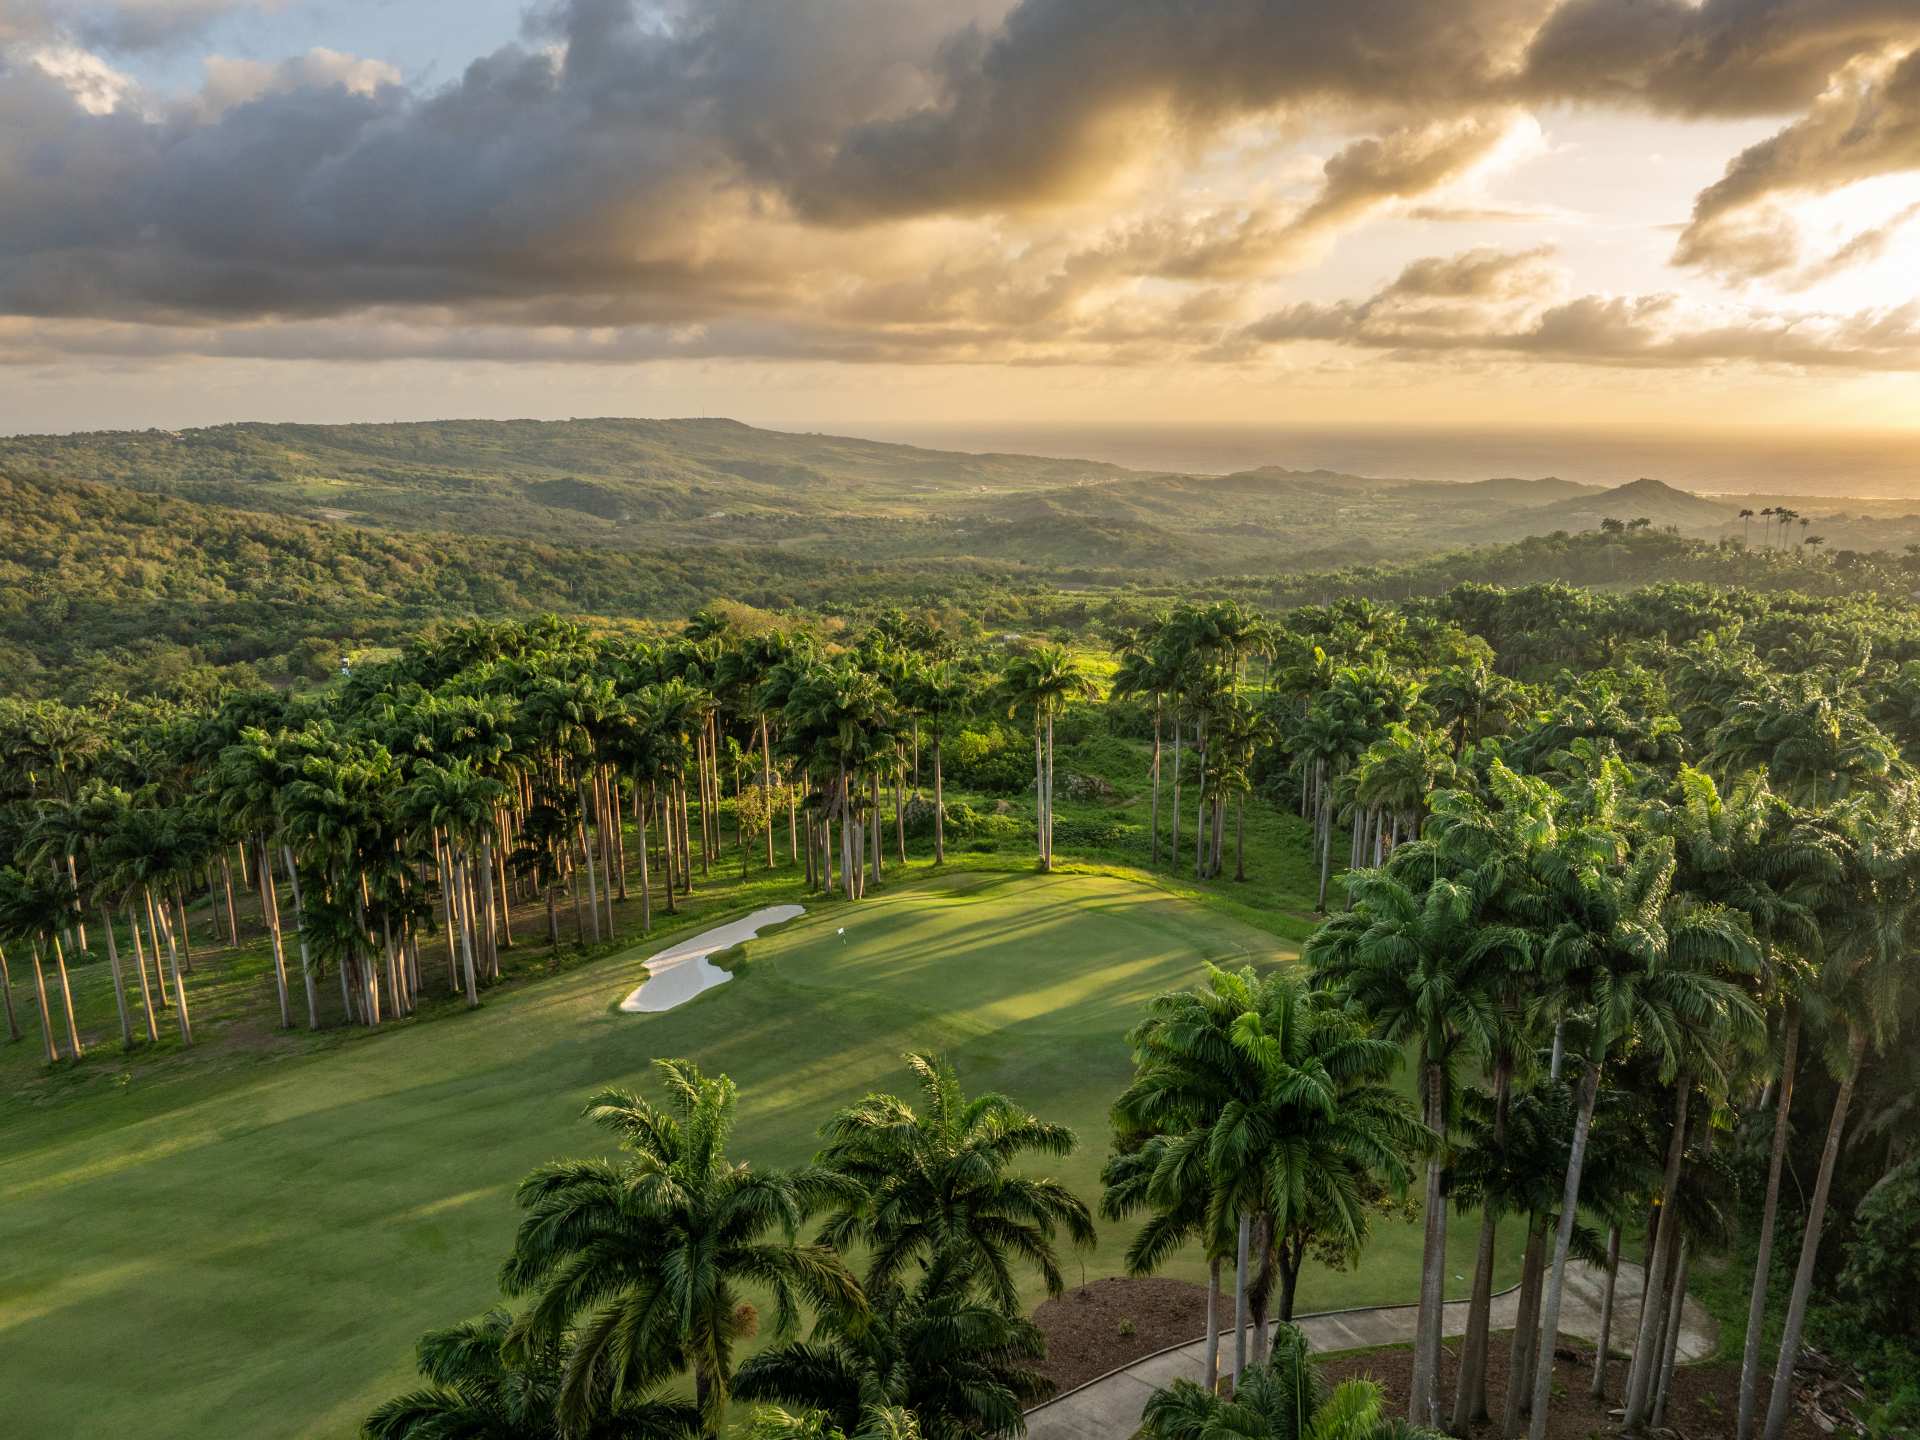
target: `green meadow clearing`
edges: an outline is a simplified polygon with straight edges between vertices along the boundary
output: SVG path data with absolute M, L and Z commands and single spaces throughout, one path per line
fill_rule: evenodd
M 349 1436 L 374 1402 L 411 1382 L 410 1344 L 422 1329 L 485 1309 L 515 1220 L 510 1191 L 523 1172 L 544 1159 L 606 1148 L 578 1115 L 586 1095 L 603 1084 L 647 1085 L 650 1060 L 681 1055 L 734 1077 L 743 1091 L 735 1155 L 766 1165 L 804 1160 L 828 1110 L 875 1087 L 908 1090 L 901 1053 L 923 1047 L 952 1055 L 971 1090 L 1001 1089 L 1081 1134 L 1080 1150 L 1057 1170 L 1091 1202 L 1106 1144 L 1105 1109 L 1130 1072 L 1123 1035 L 1152 993 L 1196 980 L 1204 963 L 1285 963 L 1292 947 L 1238 918 L 1114 875 L 919 871 L 855 906 L 829 901 L 724 958 L 736 977 L 672 1013 L 637 1016 L 615 1010 L 660 940 L 493 997 L 483 1008 L 296 1055 L 51 1103 L 9 1108 L 0 1136 L 0 1389 L 13 1435 Z M 1417 1288 L 1419 1230 L 1388 1221 L 1355 1274 L 1308 1271 L 1300 1287 L 1302 1309 L 1411 1300 Z M 1129 1227 L 1103 1226 L 1098 1250 L 1069 1260 L 1070 1281 L 1118 1273 Z M 1465 1272 L 1474 1220 L 1455 1220 L 1452 1273 Z M 1173 1272 L 1198 1277 L 1197 1257 Z

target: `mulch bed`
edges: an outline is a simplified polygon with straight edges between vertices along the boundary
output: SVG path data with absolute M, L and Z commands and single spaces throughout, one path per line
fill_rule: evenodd
M 1549 1440 L 1583 1440 L 1617 1431 L 1626 1378 L 1627 1362 L 1617 1355 L 1609 1363 L 1609 1399 L 1596 1405 L 1591 1399 L 1592 1347 L 1563 1341 L 1556 1357 L 1553 1402 L 1546 1430 Z M 1736 1427 L 1739 1369 L 1738 1364 L 1712 1363 L 1677 1367 L 1665 1418 L 1665 1431 L 1687 1440 L 1731 1440 Z M 1405 1347 L 1331 1357 L 1322 1362 L 1322 1372 L 1330 1382 L 1361 1375 L 1378 1381 L 1396 1403 L 1405 1395 L 1411 1372 L 1412 1352 Z M 1477 1436 L 1498 1437 L 1507 1383 L 1510 1334 L 1496 1335 L 1489 1358 L 1488 1391 L 1492 1423 L 1475 1428 Z M 1827 1440 L 1827 1435 L 1803 1414 L 1795 1413 L 1787 1424 L 1787 1440 Z M 1442 1362 L 1443 1394 L 1452 1395 L 1460 1342 L 1455 1338 L 1445 1343 Z M 1760 1403 L 1765 1404 L 1767 1377 L 1763 1377 Z
M 1109 1278 L 1087 1284 L 1041 1304 L 1031 1316 L 1047 1338 L 1048 1356 L 1041 1368 L 1062 1392 L 1169 1346 L 1190 1341 L 1205 1334 L 1205 1286 L 1158 1277 L 1141 1279 Z M 1221 1315 L 1230 1322 L 1232 1298 L 1223 1296 Z
M 1042 1368 L 1062 1392 L 1150 1354 L 1200 1337 L 1205 1332 L 1205 1287 L 1175 1280 L 1112 1278 L 1079 1287 L 1041 1305 L 1032 1315 L 1048 1341 L 1048 1357 Z M 1616 1431 L 1627 1362 L 1617 1356 L 1609 1362 L 1610 1400 L 1597 1406 L 1590 1399 L 1592 1347 L 1563 1341 L 1555 1366 L 1555 1401 L 1546 1431 L 1550 1440 L 1586 1440 Z M 1720 1440 L 1734 1436 L 1739 1365 L 1712 1363 L 1678 1368 L 1665 1418 L 1667 1430 L 1686 1440 Z M 1322 1372 L 1331 1383 L 1358 1375 L 1378 1380 L 1395 1403 L 1405 1394 L 1411 1368 L 1411 1352 L 1403 1347 L 1333 1356 L 1322 1360 Z M 1489 1358 L 1488 1391 L 1493 1423 L 1475 1428 L 1482 1440 L 1497 1436 L 1505 1399 L 1510 1336 L 1496 1335 Z M 1787 1440 L 1828 1440 L 1827 1433 L 1797 1412 L 1788 1423 Z M 1443 1393 L 1451 1396 L 1461 1341 L 1451 1338 L 1442 1349 Z M 1231 1298 L 1222 1296 L 1222 1317 L 1231 1317 Z

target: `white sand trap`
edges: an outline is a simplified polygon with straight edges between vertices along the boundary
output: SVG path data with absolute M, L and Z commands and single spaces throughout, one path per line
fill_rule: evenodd
M 788 921 L 805 913 L 803 905 L 788 904 L 762 908 L 730 923 L 707 930 L 653 956 L 645 962 L 650 977 L 621 1002 L 619 1010 L 629 1013 L 657 1013 L 675 1008 L 708 989 L 729 981 L 733 976 L 710 963 L 708 957 L 755 937 L 762 928 Z

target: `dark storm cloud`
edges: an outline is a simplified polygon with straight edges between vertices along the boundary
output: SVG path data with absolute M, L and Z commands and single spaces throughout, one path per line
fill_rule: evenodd
M 1841 124 L 1826 109 L 1835 79 L 1876 62 L 1874 118 L 1896 113 L 1918 61 L 1890 62 L 1920 42 L 1920 0 L 1247 0 L 661 0 L 555 0 L 534 12 L 525 35 L 431 92 L 407 88 L 379 68 L 323 52 L 275 67 L 223 61 L 200 96 L 89 103 L 36 59 L 36 46 L 161 44 L 233 6 L 218 0 L 5 4 L 0 42 L 0 317 L 177 327 L 210 324 L 256 345 L 262 321 L 319 346 L 314 321 L 377 310 L 415 312 L 415 323 L 382 333 L 412 345 L 432 326 L 467 335 L 660 326 L 652 345 L 674 354 L 816 343 L 832 354 L 1004 354 L 1047 324 L 1099 344 L 1200 343 L 1190 292 L 1154 306 L 1101 293 L 1141 279 L 1207 287 L 1263 281 L 1374 212 L 1433 194 L 1490 156 L 1527 105 L 1568 99 L 1687 116 L 1802 113 L 1767 157 L 1741 158 L 1724 213 L 1755 235 L 1753 196 L 1904 163 L 1906 122 Z M 1291 203 L 1264 198 L 1207 215 L 1127 213 L 1104 238 L 1017 231 L 934 253 L 927 223 L 968 216 L 1044 228 L 1050 207 L 1108 191 L 1123 174 L 1199 154 L 1242 120 L 1319 128 L 1343 137 L 1313 191 Z M 547 337 L 527 343 L 589 353 L 615 342 Z M 1234 299 L 1223 291 L 1199 309 L 1227 316 Z M 1440 204 L 1412 212 L 1430 219 L 1461 218 Z M 1413 327 L 1413 296 L 1389 297 Z

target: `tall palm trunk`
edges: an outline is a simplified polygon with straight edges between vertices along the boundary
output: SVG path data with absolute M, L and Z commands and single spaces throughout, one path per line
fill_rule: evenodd
M 272 868 L 266 842 L 259 841 L 256 869 L 260 879 L 259 891 L 263 918 L 269 935 L 274 968 L 276 995 L 282 1028 L 292 1028 L 288 985 L 276 887 L 273 882 Z
M 1425 1065 L 1424 1092 L 1427 1125 L 1440 1140 L 1427 1162 L 1422 1273 L 1412 1375 L 1409 1391 L 1409 1418 L 1414 1425 L 1437 1428 L 1437 1390 L 1445 1272 L 1446 1227 L 1445 1204 L 1442 1188 L 1446 1123 L 1446 1099 L 1442 1066 L 1429 1059 Z
M 1177 865 L 1179 853 L 1179 832 L 1182 762 L 1182 716 L 1177 704 L 1174 710 L 1173 774 L 1171 785 L 1171 813 L 1169 863 Z
M 1235 1348 L 1234 1381 L 1236 1389 L 1246 1367 L 1247 1348 L 1248 1263 L 1250 1239 L 1250 1212 L 1243 1208 L 1239 1211 L 1235 1281 Z
M 1848 1067 L 1835 1101 L 1804 1231 L 1801 1252 L 1788 1305 L 1764 1433 L 1765 1440 L 1781 1440 L 1786 1428 L 1793 1382 L 1833 1176 L 1850 1104 L 1866 1053 L 1868 1032 L 1864 1025 L 1856 1024 L 1852 1033 Z
M 1621 1231 L 1618 1222 L 1610 1225 L 1600 1326 L 1595 1349 L 1594 1374 L 1590 1389 L 1591 1399 L 1602 1403 L 1606 1397 L 1606 1380 L 1615 1307 L 1621 1244 Z
M 1683 1072 L 1676 1084 L 1676 1099 L 1663 1180 L 1659 1242 L 1655 1249 L 1652 1266 L 1645 1276 L 1640 1318 L 1628 1384 L 1622 1431 L 1635 1434 L 1644 1427 L 1660 1363 L 1658 1348 L 1661 1322 L 1664 1315 L 1667 1279 L 1679 1244 L 1678 1195 L 1687 1136 L 1691 1084 Z
M 1045 806 L 1045 849 L 1044 868 L 1051 872 L 1054 856 L 1054 783 L 1055 777 L 1054 718 L 1052 709 L 1049 705 L 1045 720 L 1046 747 Z
M 1209 1258 L 1209 1274 L 1206 1304 L 1206 1332 L 1207 1388 L 1210 1393 L 1216 1393 L 1219 1385 L 1220 1354 L 1219 1292 L 1222 1264 L 1219 1255 L 1214 1255 Z
M 591 931 L 594 943 L 598 944 L 601 939 L 597 868 L 591 850 L 591 836 L 585 819 L 590 812 L 587 789 L 583 781 L 581 788 L 582 817 L 578 825 L 578 836 L 587 882 L 588 911 L 591 922 Z
M 495 895 L 495 852 L 489 832 L 483 832 L 479 862 L 481 881 L 481 900 L 487 920 L 487 928 L 490 938 L 488 949 L 488 965 L 490 976 L 497 979 L 499 975 L 498 938 L 494 934 L 497 913 L 505 908 L 504 897 Z
M 1487 1417 L 1486 1372 L 1491 1327 L 1491 1298 L 1499 1216 L 1491 1199 L 1484 1207 L 1469 1308 L 1467 1332 L 1462 1347 L 1457 1388 L 1450 1430 L 1456 1436 L 1465 1436 L 1471 1423 Z M 1504 1148 L 1511 1087 L 1511 1059 L 1503 1049 L 1496 1059 L 1494 1080 L 1495 1106 L 1492 1133 L 1493 1150 L 1500 1152 Z
M 1663 1333 L 1659 1371 L 1655 1382 L 1651 1424 L 1655 1430 L 1664 1428 L 1666 1408 L 1677 1360 L 1679 1336 L 1683 1327 L 1684 1305 L 1692 1251 L 1691 1239 L 1683 1238 L 1680 1244 L 1679 1258 Z
M 639 887 L 641 899 L 641 916 L 643 937 L 650 935 L 652 918 L 652 900 L 645 807 L 636 802 L 635 811 L 639 858 Z M 635 785 L 637 791 L 639 782 L 636 778 Z
M 1545 1225 L 1536 1217 L 1529 1217 L 1527 1242 L 1524 1252 L 1516 1321 L 1509 1350 L 1509 1370 L 1501 1433 L 1510 1440 L 1518 1434 L 1529 1390 L 1529 1371 L 1535 1352 L 1534 1342 L 1538 1328 L 1540 1290 L 1545 1266 Z
M 1160 803 L 1162 742 L 1162 698 L 1156 693 L 1155 700 L 1153 745 L 1151 767 L 1150 835 L 1151 839 L 1150 864 L 1158 866 L 1160 838 L 1158 823 Z
M 148 911 L 149 927 L 155 936 L 156 961 L 161 944 L 160 936 L 163 931 L 172 976 L 176 1016 L 184 1045 L 191 1046 L 193 1041 L 189 1009 L 185 993 L 178 949 L 170 928 L 166 926 L 164 907 L 156 908 L 151 889 L 143 886 Z
M 1790 1002 L 1786 1012 L 1781 1072 L 1775 1100 L 1776 1112 L 1768 1174 L 1757 1241 L 1757 1251 L 1739 1389 L 1736 1440 L 1753 1440 L 1762 1333 L 1765 1316 L 1783 1166 L 1791 1127 L 1791 1103 L 1795 1085 L 1801 1018 L 1799 1004 Z
M 30 951 L 35 981 L 36 997 L 40 1014 L 43 1045 L 46 1062 L 51 1065 L 58 1061 L 59 1055 L 55 1040 L 51 1012 L 38 940 L 30 939 Z
M 942 769 L 941 738 L 940 729 L 934 729 L 931 739 L 931 754 L 933 769 L 934 795 L 935 859 L 936 864 L 943 864 L 945 859 L 943 779 Z
M 103 930 L 106 937 L 112 982 L 124 1048 L 131 1046 L 133 1038 L 121 966 L 110 913 L 102 902 L 101 911 Z
M 62 998 L 72 1058 L 77 1059 L 83 1057 L 84 1051 L 77 1028 L 77 1019 L 60 935 L 56 932 L 51 935 L 51 945 Z
M 173 893 L 173 914 L 178 917 L 177 929 L 185 973 L 194 973 L 193 956 L 191 946 L 191 939 L 183 897 L 177 885 Z M 163 890 L 161 904 L 164 913 L 166 904 L 166 896 Z M 169 918 L 169 930 L 171 935 L 174 928 L 173 922 Z
M 150 1043 L 158 1041 L 155 994 L 157 988 L 161 1009 L 165 1008 L 164 980 L 159 971 L 158 956 L 155 956 L 154 978 L 155 986 L 150 988 L 148 981 L 146 956 L 139 921 L 130 906 L 126 915 L 135 948 L 135 960 L 141 988 L 145 1022 Z
M 480 1004 L 477 992 L 477 977 L 471 936 L 469 926 L 463 923 L 459 927 L 462 968 L 468 1009 L 476 1008 Z M 454 852 L 449 870 L 457 893 L 464 887 L 467 866 L 464 852 Z M 462 902 L 461 907 L 463 921 L 466 907 Z M 458 902 L 461 897 L 456 893 L 455 898 Z
M 1553 1362 L 1564 1290 L 1566 1265 L 1578 1208 L 1581 1178 L 1598 1088 L 1600 1057 L 1588 1060 L 1581 1081 L 1578 1112 L 1543 1309 L 1541 1332 L 1533 1381 L 1533 1404 L 1529 1430 L 1530 1440 L 1544 1440 L 1550 1399 Z
M 769 870 L 775 868 L 775 854 L 772 769 L 768 720 L 763 713 L 760 717 L 760 734 L 762 761 L 762 798 L 764 802 L 766 829 L 766 862 Z
M 14 1001 L 11 991 L 11 978 L 5 954 L 4 947 L 0 947 L 0 996 L 4 1001 L 10 1042 L 16 1042 L 22 1038 L 22 1032 L 19 1025 Z
M 221 864 L 226 901 L 227 918 L 231 946 L 238 948 L 237 920 L 231 867 L 223 852 Z
M 1048 867 L 1046 845 L 1047 840 L 1046 793 L 1043 737 L 1037 716 L 1034 732 L 1034 746 L 1036 774 L 1036 846 L 1040 867 L 1044 872 Z
M 282 845 L 282 856 L 293 892 L 297 943 L 300 952 L 303 986 L 310 1030 L 316 1031 L 321 1027 L 318 1009 L 316 980 L 304 924 L 304 906 L 297 862 L 290 846 Z

